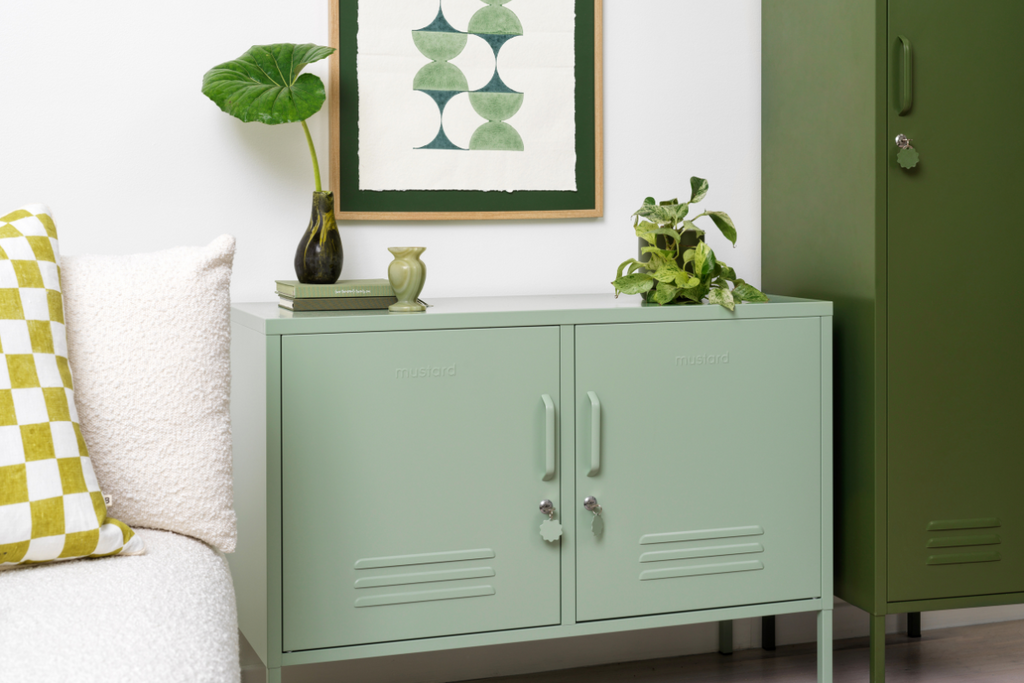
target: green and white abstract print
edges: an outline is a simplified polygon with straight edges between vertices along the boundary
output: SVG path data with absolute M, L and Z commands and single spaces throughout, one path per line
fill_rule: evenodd
M 523 26 L 516 14 L 504 6 L 512 0 L 481 0 L 485 5 L 470 18 L 468 32 L 458 31 L 445 20 L 442 6 L 433 22 L 424 28 L 412 32 L 414 42 L 421 53 L 432 61 L 419 71 L 414 80 L 413 88 L 432 98 L 437 104 L 441 112 L 442 124 L 434 140 L 419 149 L 436 149 L 459 150 L 464 149 L 451 142 L 444 133 L 443 116 L 446 104 L 457 95 L 467 92 L 472 107 L 485 121 L 474 133 L 469 143 L 469 150 L 524 151 L 524 141 L 514 127 L 507 123 L 522 107 L 525 94 L 512 89 L 502 81 L 498 66 L 498 59 L 503 46 L 512 39 L 523 35 Z M 466 79 L 461 70 L 449 62 L 464 51 L 469 35 L 484 40 L 494 53 L 495 69 L 492 79 L 480 89 L 469 91 Z
M 359 0 L 359 27 L 357 37 L 357 61 L 359 128 L 359 190 L 472 190 L 495 191 L 538 190 L 575 191 L 575 1 L 566 0 Z

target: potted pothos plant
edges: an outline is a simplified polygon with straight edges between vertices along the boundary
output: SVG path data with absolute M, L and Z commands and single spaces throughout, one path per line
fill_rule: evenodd
M 334 48 L 308 44 L 278 44 L 254 46 L 237 59 L 216 66 L 204 74 L 202 92 L 227 113 L 245 122 L 258 122 L 271 125 L 300 121 L 312 159 L 315 187 L 311 220 L 296 251 L 294 264 L 298 280 L 303 283 L 330 284 L 336 282 L 342 270 L 343 252 L 335 218 L 333 193 L 322 191 L 320 172 L 315 147 L 305 120 L 320 110 L 326 98 L 323 82 L 317 75 L 301 72 L 309 64 L 327 57 L 334 52 Z
M 708 180 L 692 177 L 691 182 L 691 196 L 689 202 L 681 202 L 677 199 L 659 202 L 649 197 L 634 215 L 634 230 L 640 241 L 640 259 L 630 258 L 620 264 L 613 282 L 616 294 L 640 294 L 647 303 L 662 305 L 671 304 L 701 304 L 705 299 L 733 311 L 738 302 L 768 302 L 766 295 L 737 276 L 734 270 L 719 259 L 703 239 L 705 232 L 693 222 L 707 216 L 728 240 L 735 245 L 738 233 L 732 220 L 724 211 L 706 211 L 689 219 L 690 206 L 704 199 L 709 189 Z

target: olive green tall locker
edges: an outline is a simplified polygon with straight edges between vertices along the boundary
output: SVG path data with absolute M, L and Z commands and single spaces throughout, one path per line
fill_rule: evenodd
M 836 595 L 872 613 L 872 682 L 884 679 L 884 615 L 1024 602 L 1024 315 L 1017 299 L 1024 273 L 1024 225 L 1018 199 L 1024 183 L 1024 4 L 1013 0 L 842 0 L 763 0 L 763 285 L 769 291 L 835 301 L 836 384 Z M 920 157 L 917 166 L 900 154 L 900 134 Z

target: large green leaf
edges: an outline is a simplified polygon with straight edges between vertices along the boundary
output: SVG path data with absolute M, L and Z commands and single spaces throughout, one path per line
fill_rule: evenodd
M 633 215 L 638 216 L 646 219 L 651 217 L 654 211 L 657 206 L 652 200 L 648 202 L 645 199 L 645 202 L 641 208 Z
M 735 245 L 737 238 L 737 232 L 734 224 L 731 218 L 724 212 L 707 212 L 712 219 L 726 238 Z
M 703 277 L 711 274 L 716 265 L 716 259 L 713 251 L 705 242 L 701 242 L 696 249 L 696 255 L 694 261 L 694 271 L 697 276 Z
M 674 261 L 670 261 L 659 268 L 652 276 L 661 283 L 673 283 L 682 272 L 678 266 Z
M 708 248 L 706 257 L 702 269 L 700 272 L 701 277 L 711 277 L 717 267 L 717 261 L 713 250 L 709 249 Z
M 656 206 L 651 209 L 650 219 L 651 218 L 660 224 L 670 224 L 674 225 L 675 221 L 675 211 L 673 206 Z
M 737 284 L 733 291 L 734 298 L 743 301 L 758 303 L 768 302 L 769 298 L 764 293 L 750 285 L 740 280 Z
M 690 203 L 696 203 L 701 201 L 706 195 L 709 189 L 709 184 L 707 180 L 695 177 L 691 177 L 691 188 L 692 192 L 691 196 Z
M 630 295 L 642 293 L 650 290 L 654 286 L 655 281 L 651 275 L 647 273 L 639 273 L 616 279 L 613 284 L 618 292 L 624 293 Z
M 334 52 L 334 48 L 309 44 L 297 45 L 285 43 L 252 47 L 238 59 L 216 66 L 204 75 L 202 92 L 227 113 L 246 122 L 258 122 L 273 124 L 301 121 L 310 117 L 321 108 L 325 100 L 324 86 L 320 78 L 312 74 L 299 74 L 305 66 L 328 56 Z

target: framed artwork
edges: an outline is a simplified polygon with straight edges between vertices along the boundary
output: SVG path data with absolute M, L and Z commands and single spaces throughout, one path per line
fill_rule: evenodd
M 459 220 L 599 217 L 603 215 L 602 0 L 330 0 L 331 57 L 329 85 L 331 186 L 338 220 Z

